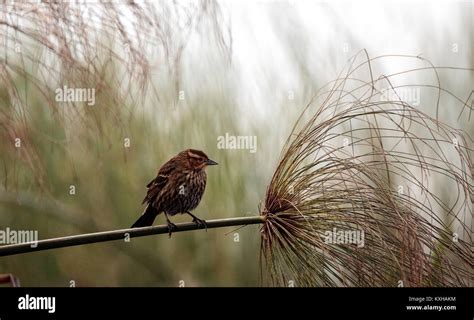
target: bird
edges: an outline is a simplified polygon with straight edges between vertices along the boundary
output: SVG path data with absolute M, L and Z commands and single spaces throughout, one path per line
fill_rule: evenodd
M 147 184 L 147 193 L 142 203 L 147 205 L 144 211 L 131 228 L 145 227 L 153 225 L 154 220 L 160 213 L 164 213 L 166 219 L 170 238 L 172 231 L 177 229 L 176 225 L 170 221 L 170 216 L 186 213 L 192 217 L 194 222 L 200 226 L 207 228 L 206 221 L 198 218 L 190 212 L 197 207 L 200 202 L 205 190 L 207 177 L 205 169 L 209 166 L 218 165 L 216 161 L 210 159 L 203 151 L 192 149 L 187 149 L 177 154 L 168 161 L 159 169 L 156 177 Z

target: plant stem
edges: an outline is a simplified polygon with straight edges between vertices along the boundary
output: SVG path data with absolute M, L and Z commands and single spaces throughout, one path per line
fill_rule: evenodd
M 157 234 L 168 234 L 169 230 L 167 225 L 161 225 L 157 226 L 116 230 L 101 232 L 91 233 L 41 240 L 36 242 L 32 242 L 0 246 L 0 256 L 6 256 L 52 249 L 93 243 L 117 240 L 124 240 L 130 238 L 146 236 Z M 243 225 L 260 224 L 264 222 L 263 216 L 252 216 L 250 217 L 244 217 L 210 220 L 206 221 L 208 229 Z M 184 223 L 176 224 L 177 228 L 173 233 L 201 229 L 205 227 L 192 223 Z

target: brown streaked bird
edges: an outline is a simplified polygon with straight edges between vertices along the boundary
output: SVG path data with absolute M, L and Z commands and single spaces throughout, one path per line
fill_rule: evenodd
M 172 158 L 160 168 L 156 177 L 147 184 L 148 189 L 147 194 L 142 203 L 146 203 L 147 207 L 141 216 L 130 228 L 150 226 L 152 225 L 157 215 L 163 212 L 167 221 L 170 237 L 172 231 L 176 229 L 176 225 L 170 221 L 169 216 L 173 216 L 179 213 L 187 213 L 192 217 L 194 222 L 201 226 L 207 227 L 205 220 L 200 219 L 193 215 L 190 211 L 196 208 L 200 202 L 206 187 L 206 166 L 218 164 L 212 160 L 202 151 L 190 149 L 181 152 Z

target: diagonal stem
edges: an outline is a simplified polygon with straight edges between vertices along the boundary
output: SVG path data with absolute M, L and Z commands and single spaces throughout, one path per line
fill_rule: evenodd
M 84 234 L 41 240 L 34 242 L 25 243 L 0 246 L 0 256 L 6 256 L 52 249 L 109 241 L 118 240 L 123 240 L 129 237 L 130 238 L 146 236 L 158 234 L 167 234 L 169 230 L 167 225 L 160 225 L 158 226 L 115 230 L 102 232 Z M 259 224 L 263 223 L 265 218 L 262 216 L 252 216 L 250 217 L 242 217 L 222 219 L 210 220 L 206 221 L 208 229 L 244 225 Z M 177 228 L 173 233 L 185 231 L 190 231 L 200 229 L 204 229 L 204 225 L 199 225 L 195 223 L 182 223 L 176 224 Z

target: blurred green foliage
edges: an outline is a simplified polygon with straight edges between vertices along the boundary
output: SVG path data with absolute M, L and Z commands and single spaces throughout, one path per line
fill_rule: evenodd
M 3 137 L 0 159 L 3 168 L 1 179 L 3 192 L 7 194 L 19 192 L 33 203 L 27 208 L 16 201 L 0 202 L 0 225 L 23 230 L 38 230 L 41 239 L 68 235 L 129 227 L 145 208 L 140 204 L 146 192 L 145 186 L 156 174 L 159 167 L 172 156 L 186 148 L 202 149 L 212 158 L 219 162 L 219 166 L 208 168 L 208 181 L 205 196 L 194 213 L 202 218 L 211 219 L 258 214 L 258 204 L 264 195 L 266 182 L 270 179 L 272 169 L 277 159 L 269 155 L 277 153 L 278 145 L 265 147 L 268 128 L 252 124 L 251 115 L 240 114 L 223 92 L 203 93 L 192 99 L 164 101 L 158 106 L 136 108 L 132 111 L 125 105 L 115 105 L 102 93 L 96 94 L 96 105 L 58 103 L 57 111 L 49 108 L 39 95 L 25 89 L 27 108 L 26 122 L 15 121 L 17 132 L 22 132 L 22 147 L 15 148 L 13 140 Z M 230 228 L 174 234 L 171 239 L 164 235 L 133 239 L 129 242 L 104 243 L 8 257 L 0 259 L 1 271 L 14 273 L 26 286 L 69 286 L 71 279 L 78 286 L 177 286 L 182 279 L 186 286 L 222 286 L 235 285 L 252 286 L 259 285 L 259 226 L 249 226 L 236 230 Z M 226 133 L 237 135 L 254 135 L 258 137 L 258 151 L 217 149 L 217 137 Z M 44 211 L 43 202 L 62 203 L 74 218 L 75 224 L 62 217 L 64 208 Z M 1 103 L 6 114 L 15 117 L 13 109 L 4 98 Z M 172 221 L 181 222 L 190 220 L 188 216 L 176 216 Z M 242 131 L 241 122 L 251 123 L 250 130 Z M 80 108 L 81 116 L 66 108 Z M 75 195 L 70 194 L 70 185 L 75 186 Z M 165 222 L 160 215 L 154 224 Z M 130 147 L 124 146 L 125 139 L 130 139 Z

